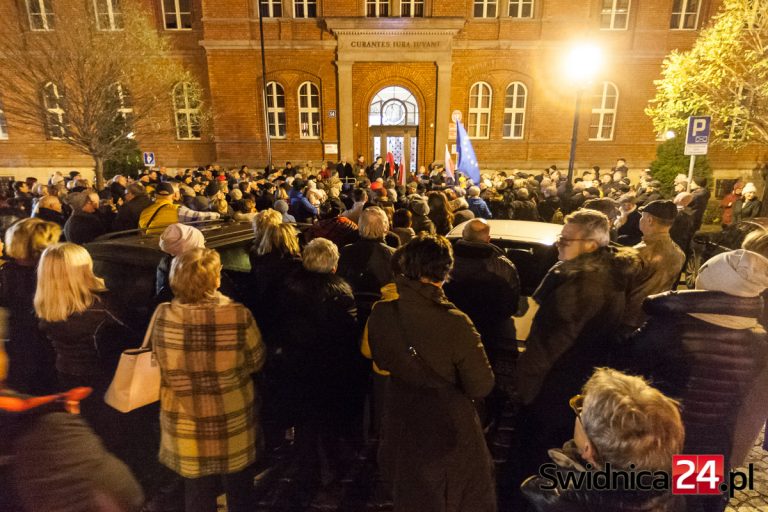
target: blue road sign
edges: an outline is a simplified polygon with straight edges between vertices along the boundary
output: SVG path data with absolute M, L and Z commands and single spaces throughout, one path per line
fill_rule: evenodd
M 710 137 L 711 125 L 711 116 L 691 116 L 688 121 L 688 125 L 686 134 L 685 155 L 702 155 L 707 153 L 708 145 Z
M 152 152 L 144 152 L 143 155 L 143 161 L 145 166 L 150 167 L 154 167 L 156 163 L 155 156 L 156 155 Z

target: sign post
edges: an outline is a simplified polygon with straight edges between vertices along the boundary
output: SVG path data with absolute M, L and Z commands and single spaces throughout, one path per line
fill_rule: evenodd
M 690 155 L 690 160 L 687 191 L 690 191 L 691 185 L 693 178 L 696 155 L 707 155 L 711 129 L 711 116 L 690 116 L 688 122 L 684 155 Z
M 155 155 L 154 152 L 144 152 L 143 155 L 143 162 L 145 166 L 151 168 L 155 167 L 156 163 Z

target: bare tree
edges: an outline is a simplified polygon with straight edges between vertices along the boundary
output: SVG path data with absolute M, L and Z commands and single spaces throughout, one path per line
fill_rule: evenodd
M 105 19 L 83 9 L 84 2 L 57 2 L 55 15 L 43 20 L 43 30 L 22 31 L 8 20 L 0 20 L 0 87 L 7 115 L 21 121 L 19 128 L 35 131 L 44 126 L 48 137 L 58 140 L 93 158 L 98 189 L 104 188 L 103 163 L 131 146 L 133 138 L 146 139 L 172 131 L 173 119 L 168 114 L 175 94 L 185 93 L 187 103 L 202 112 L 202 89 L 173 55 L 167 41 L 160 36 L 148 13 L 122 2 L 120 12 Z M 202 114 L 183 117 L 184 129 L 199 134 Z

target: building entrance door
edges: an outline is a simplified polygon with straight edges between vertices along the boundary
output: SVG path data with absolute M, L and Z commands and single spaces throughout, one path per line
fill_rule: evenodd
M 411 172 L 416 172 L 418 140 L 418 126 L 405 127 L 401 126 L 379 126 L 370 128 L 371 136 L 371 154 L 373 158 L 380 156 L 386 160 L 387 153 L 392 153 L 396 164 L 404 163 Z
M 387 153 L 392 153 L 396 164 L 403 162 L 410 172 L 416 172 L 417 168 L 419 125 L 419 112 L 418 103 L 411 92 L 401 86 L 390 86 L 379 91 L 373 98 L 369 106 L 369 121 L 371 158 L 381 156 L 386 160 Z

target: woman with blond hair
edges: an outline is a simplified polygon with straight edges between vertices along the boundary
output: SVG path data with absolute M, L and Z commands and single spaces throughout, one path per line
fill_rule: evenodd
M 112 410 L 103 402 L 103 396 L 111 381 L 122 350 L 137 344 L 138 334 L 129 328 L 123 318 L 121 310 L 114 298 L 108 291 L 103 280 L 93 273 L 93 260 L 84 247 L 71 243 L 63 243 L 49 246 L 41 256 L 37 274 L 37 284 L 34 300 L 34 309 L 40 320 L 41 328 L 51 342 L 56 354 L 56 367 L 60 388 L 67 389 L 82 386 L 93 387 L 94 393 L 82 403 L 81 413 L 108 445 L 119 437 L 114 431 Z
M 437 234 L 445 236 L 453 228 L 454 217 L 450 206 L 444 193 L 439 191 L 433 191 L 428 194 L 427 201 L 429 208 L 428 216 L 434 224 Z
M 227 495 L 227 507 L 230 512 L 252 510 L 251 499 L 253 478 L 249 470 L 256 458 L 260 432 L 255 406 L 255 392 L 251 375 L 262 368 L 266 355 L 260 332 L 249 310 L 218 292 L 222 267 L 219 254 L 213 249 L 196 248 L 177 256 L 172 263 L 170 281 L 175 298 L 172 302 L 159 305 L 150 332 L 150 342 L 154 348 L 161 371 L 160 412 L 161 431 L 160 462 L 184 478 L 186 511 L 216 512 L 217 486 L 221 480 Z
M 37 284 L 36 268 L 41 255 L 46 247 L 57 242 L 61 234 L 60 225 L 34 218 L 27 218 L 12 225 L 5 234 L 6 255 L 11 259 L 0 268 L 0 307 L 6 308 L 9 314 L 7 351 L 10 359 L 8 386 L 20 392 L 36 395 L 43 395 L 56 391 L 56 374 L 54 364 L 55 355 L 44 335 L 39 329 L 38 320 L 34 314 L 33 301 Z

